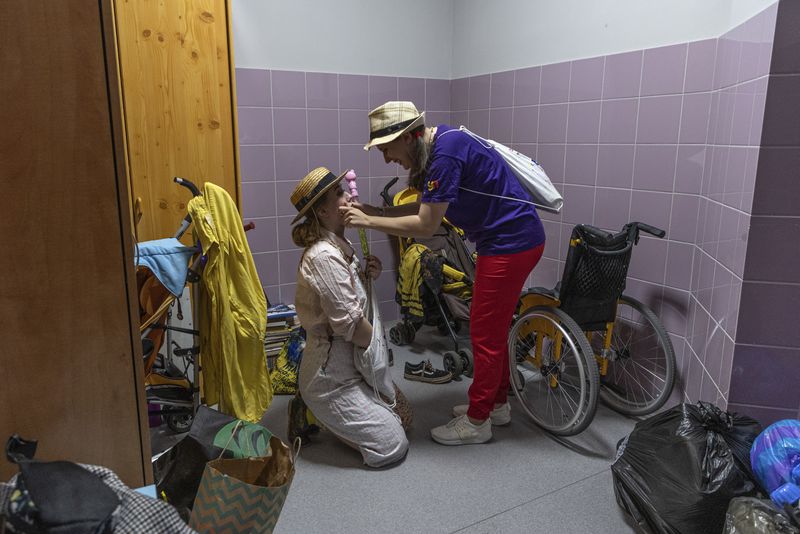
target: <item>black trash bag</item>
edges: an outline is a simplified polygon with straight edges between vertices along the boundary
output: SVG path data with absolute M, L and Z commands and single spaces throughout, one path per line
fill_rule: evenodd
M 156 458 L 153 464 L 157 494 L 175 507 L 183 518 L 188 521 L 206 463 L 210 460 L 220 458 L 237 458 L 268 455 L 271 432 L 260 425 L 245 422 L 207 407 L 200 406 L 188 434 L 179 442 Z
M 800 501 L 793 506 L 784 504 L 783 508 L 783 512 L 789 517 L 793 524 L 800 528 Z
M 9 461 L 18 465 L 20 473 L 15 479 L 8 501 L 0 509 L 6 517 L 10 532 L 31 533 L 75 534 L 89 533 L 100 534 L 112 532 L 115 524 L 115 513 L 120 503 L 119 498 L 99 477 L 75 463 L 64 461 L 41 462 L 33 460 L 38 442 L 12 435 L 6 443 L 6 455 Z
M 771 501 L 748 497 L 739 497 L 731 500 L 727 513 L 723 534 L 800 534 L 800 526 L 790 517 L 781 512 Z
M 630 435 L 622 444 L 612 468 L 616 501 L 644 532 L 653 533 L 708 534 L 722 532 L 729 502 L 734 497 L 752 495 L 756 489 L 749 462 L 749 452 L 753 442 L 761 430 L 760 424 L 751 418 L 725 412 L 712 404 L 701 402 L 697 405 L 681 404 L 638 423 Z
M 796 526 L 800 529 L 800 501 L 793 506 L 784 503 L 783 511 L 786 516 L 790 518 L 790 522 Z

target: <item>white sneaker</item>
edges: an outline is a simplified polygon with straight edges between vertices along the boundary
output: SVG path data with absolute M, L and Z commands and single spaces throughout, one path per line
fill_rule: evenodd
M 493 409 L 490 414 L 491 424 L 495 426 L 501 426 L 508 425 L 511 421 L 511 414 L 510 405 L 508 402 Z M 454 406 L 452 412 L 455 417 L 467 414 L 469 406 L 468 403 L 467 404 Z
M 431 436 L 434 441 L 444 445 L 457 445 L 485 443 L 492 438 L 491 425 L 491 420 L 488 419 L 478 426 L 471 423 L 466 415 L 462 415 L 453 419 L 445 425 L 431 429 Z

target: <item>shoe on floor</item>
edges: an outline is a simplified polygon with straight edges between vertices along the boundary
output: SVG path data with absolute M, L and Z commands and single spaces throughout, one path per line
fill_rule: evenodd
M 444 445 L 459 445 L 484 443 L 492 439 L 491 423 L 490 419 L 485 420 L 482 424 L 478 425 L 472 424 L 466 414 L 453 419 L 445 425 L 431 429 L 431 436 L 434 441 Z
M 446 383 L 452 380 L 452 375 L 450 372 L 434 368 L 428 359 L 415 364 L 406 363 L 404 369 L 404 378 L 410 380 L 438 384 Z
M 500 426 L 508 425 L 511 421 L 511 414 L 510 405 L 508 402 L 493 409 L 490 414 L 491 425 Z M 458 416 L 465 415 L 467 412 L 469 407 L 468 404 L 454 406 L 452 412 L 453 416 Z

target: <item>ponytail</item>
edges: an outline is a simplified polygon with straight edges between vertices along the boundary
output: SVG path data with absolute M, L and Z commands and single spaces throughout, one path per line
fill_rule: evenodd
M 312 209 L 311 213 L 307 216 L 303 222 L 297 225 L 292 228 L 292 240 L 296 246 L 306 248 L 320 239 L 322 234 L 319 222 Z

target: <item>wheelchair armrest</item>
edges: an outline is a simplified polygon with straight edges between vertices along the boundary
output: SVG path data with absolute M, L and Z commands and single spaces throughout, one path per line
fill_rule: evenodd
M 556 293 L 554 289 L 550 289 L 542 287 L 534 287 L 529 289 L 530 292 L 541 294 L 548 296 L 555 297 Z
M 520 297 L 517 307 L 517 313 L 520 313 L 533 306 L 551 306 L 558 307 L 560 304 L 557 288 L 550 289 L 541 287 L 533 287 L 524 291 Z
M 536 287 L 532 287 L 527 289 L 523 294 L 537 294 L 542 295 L 556 299 L 560 298 L 559 297 L 559 292 L 561 283 L 560 280 L 554 288 Z

